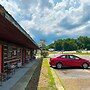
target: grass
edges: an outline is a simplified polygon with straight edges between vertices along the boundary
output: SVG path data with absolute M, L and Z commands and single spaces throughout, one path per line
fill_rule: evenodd
M 55 85 L 54 79 L 51 72 L 50 67 L 48 70 L 49 83 L 48 88 L 49 86 L 49 90 L 57 90 L 56 86 Z
M 82 55 L 90 55 L 90 53 L 77 53 L 75 54 Z
M 52 75 L 50 67 L 48 62 L 48 58 L 44 58 L 43 60 L 41 72 L 40 77 L 38 88 L 38 90 L 57 90 L 56 86 L 55 85 L 54 79 Z
M 49 51 L 47 52 L 50 54 L 57 54 L 57 52 L 51 51 L 53 52 Z M 41 52 L 37 52 L 37 54 L 41 54 Z
M 52 52 L 48 51 L 49 54 L 57 54 L 57 52 Z

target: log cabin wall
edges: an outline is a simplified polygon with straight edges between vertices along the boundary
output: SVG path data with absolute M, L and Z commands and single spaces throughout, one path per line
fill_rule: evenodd
M 30 49 L 22 47 L 17 46 L 17 45 L 7 43 L 3 42 L 5 43 L 0 43 L 0 73 L 4 72 L 2 73 L 7 73 L 7 71 L 8 63 L 12 63 L 13 65 L 17 66 L 17 64 L 18 62 L 22 63 L 23 66 L 25 63 L 30 62 L 31 55 L 30 54 Z
M 16 66 L 18 61 L 19 63 L 20 61 L 20 52 L 19 48 L 13 45 L 5 44 L 3 46 L 3 51 L 2 49 L 3 53 L 3 61 L 2 59 L 3 63 L 2 70 L 3 68 L 2 72 L 5 73 L 7 72 L 7 67 L 9 63 L 11 63 Z

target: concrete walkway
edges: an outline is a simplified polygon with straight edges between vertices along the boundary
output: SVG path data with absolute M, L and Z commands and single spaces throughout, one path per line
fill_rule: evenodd
M 33 67 L 36 66 L 39 61 L 40 60 L 32 60 L 30 63 L 25 65 L 24 67 L 16 69 L 15 75 L 14 75 L 8 80 L 4 82 L 3 83 L 1 87 L 0 85 L 0 90 L 14 90 L 14 87 L 16 86 L 18 85 L 16 85 L 19 80 L 32 68 L 33 65 Z M 33 74 L 33 69 L 31 71 Z M 20 88 L 18 86 L 19 89 L 18 90 L 20 90 Z M 21 90 L 25 90 L 23 89 L 22 89 Z M 27 84 L 27 83 L 26 82 L 26 84 Z M 23 87 L 23 84 L 22 85 Z M 18 89 L 15 89 L 16 90 Z

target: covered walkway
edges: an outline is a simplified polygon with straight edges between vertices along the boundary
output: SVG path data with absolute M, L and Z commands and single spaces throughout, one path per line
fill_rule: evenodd
M 23 67 L 16 70 L 16 72 L 14 76 L 12 76 L 12 78 L 9 79 L 10 79 L 4 82 L 3 82 L 2 86 L 0 86 L 0 90 L 25 90 L 26 87 L 26 88 L 36 68 L 37 68 L 38 65 L 41 61 L 40 59 L 34 60 L 31 61 L 31 63 L 27 64 Z M 23 81 L 22 83 L 21 81 Z M 28 75 L 28 74 L 30 74 Z M 17 85 L 19 85 L 17 86 Z M 26 76 L 27 76 L 27 77 Z M 18 87 L 19 86 L 19 87 Z M 21 87 L 20 87 L 21 86 Z

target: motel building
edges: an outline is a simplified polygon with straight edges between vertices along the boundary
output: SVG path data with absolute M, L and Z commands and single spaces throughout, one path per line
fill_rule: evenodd
M 9 70 L 8 66 L 10 65 L 10 64 L 15 66 L 16 67 L 18 63 L 22 65 L 20 66 L 22 66 L 28 62 L 30 62 L 30 59 L 31 61 L 36 50 L 40 48 L 38 46 L 35 42 L 26 32 L 15 20 L 4 8 L 1 4 L 0 6 L 0 74 L 4 73 L 6 74 L 10 72 L 8 72 Z

